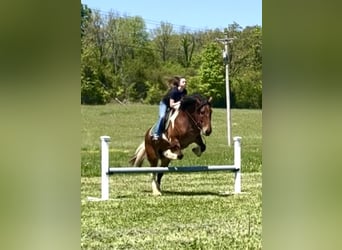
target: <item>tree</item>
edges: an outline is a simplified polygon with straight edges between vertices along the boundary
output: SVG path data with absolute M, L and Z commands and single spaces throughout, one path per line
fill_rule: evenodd
M 192 77 L 189 84 L 189 88 L 193 92 L 197 92 L 206 96 L 212 96 L 216 103 L 222 101 L 225 97 L 225 78 L 224 67 L 222 63 L 222 55 L 221 50 L 217 43 L 212 42 L 204 49 L 201 55 L 201 65 L 198 73 L 198 77 Z
M 173 33 L 173 28 L 172 24 L 161 22 L 161 23 L 160 27 L 155 29 L 152 31 L 154 38 L 153 40 L 155 44 L 157 50 L 160 51 L 162 60 L 164 62 L 166 62 L 170 54 L 170 49 L 171 37 Z
M 195 47 L 195 37 L 192 35 L 188 33 L 187 33 L 183 35 L 182 35 L 180 43 L 181 43 L 181 52 L 184 52 L 182 53 L 181 64 L 186 68 L 190 66 L 193 54 Z
M 262 58 L 261 49 L 262 45 L 261 34 L 261 27 L 257 26 L 250 27 L 247 27 L 240 32 L 234 35 L 238 38 L 234 40 L 230 53 L 230 71 L 231 87 L 233 98 L 233 107 L 240 108 L 262 108 L 262 77 L 261 73 L 262 67 Z
M 243 28 L 236 23 L 229 25 L 225 33 L 218 29 L 191 32 L 184 27 L 178 32 L 174 32 L 172 24 L 161 22 L 160 27 L 154 29 L 151 33 L 147 33 L 144 20 L 137 16 L 123 16 L 112 12 L 100 15 L 99 11 L 91 10 L 85 5 L 81 4 L 81 102 L 89 104 L 105 104 L 116 98 L 123 100 L 134 101 L 156 104 L 168 89 L 166 78 L 181 74 L 187 78 L 189 93 L 197 92 L 214 98 L 214 106 L 225 107 L 225 70 L 222 58 L 222 44 L 215 42 L 216 38 L 224 37 L 227 31 L 229 37 L 237 37 L 229 46 L 229 75 L 231 91 L 231 108 L 262 108 L 262 53 L 262 32 L 260 26 L 251 26 Z
M 81 39 L 84 36 L 86 28 L 87 28 L 88 24 L 90 21 L 92 12 L 91 9 L 88 8 L 87 5 L 83 5 L 81 2 Z
M 88 20 L 89 20 L 84 30 L 84 34 L 81 38 L 81 43 L 82 47 L 81 54 L 81 102 L 89 104 L 106 104 L 110 99 L 110 95 L 112 92 L 113 75 L 111 73 L 111 66 L 108 62 L 107 57 L 108 47 L 105 39 L 106 35 L 104 29 L 105 25 L 99 13 L 95 11 Z

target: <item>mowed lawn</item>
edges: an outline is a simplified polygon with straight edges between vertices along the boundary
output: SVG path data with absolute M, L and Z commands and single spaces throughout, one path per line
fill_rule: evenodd
M 157 106 L 137 104 L 120 105 L 116 104 L 101 106 L 81 106 L 82 123 L 81 164 L 81 249 L 261 249 L 262 179 L 262 110 L 232 110 L 232 136 L 242 136 L 242 194 L 233 195 L 234 174 L 229 172 L 206 172 L 186 174 L 179 173 L 165 174 L 162 181 L 162 197 L 151 196 L 150 174 L 122 174 L 110 177 L 110 201 L 94 202 L 87 201 L 88 196 L 100 197 L 100 135 L 107 135 L 111 137 L 110 152 L 110 167 L 129 166 L 128 160 L 142 140 L 145 132 L 157 119 Z M 184 151 L 185 157 L 180 161 L 173 161 L 170 166 L 213 165 L 233 165 L 233 146 L 229 148 L 227 144 L 226 109 L 214 109 L 212 120 L 213 132 L 210 136 L 206 137 L 207 151 L 199 158 L 191 152 L 192 145 Z

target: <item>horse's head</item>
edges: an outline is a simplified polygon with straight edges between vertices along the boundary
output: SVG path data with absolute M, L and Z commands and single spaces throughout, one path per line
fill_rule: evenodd
M 189 114 L 189 116 L 203 135 L 209 136 L 210 135 L 212 131 L 211 122 L 212 111 L 211 104 L 212 98 L 207 99 L 201 96 L 201 95 L 196 94 L 194 95 L 188 96 L 183 99 L 180 109 L 184 110 L 185 111 Z
M 198 107 L 196 108 L 197 116 L 197 121 L 200 125 L 201 131 L 201 133 L 207 136 L 209 136 L 210 135 L 212 131 L 211 122 L 211 117 L 212 113 L 211 102 L 212 98 L 210 97 L 208 100 L 206 99 L 200 102 Z

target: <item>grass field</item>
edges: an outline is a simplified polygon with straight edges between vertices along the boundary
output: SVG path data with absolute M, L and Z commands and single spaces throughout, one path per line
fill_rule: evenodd
M 100 172 L 100 141 L 99 137 L 103 135 L 107 135 L 111 137 L 110 154 L 110 160 L 111 166 L 128 166 L 128 160 L 142 140 L 147 129 L 156 121 L 158 107 L 149 105 L 111 105 L 103 106 L 81 106 L 82 123 L 81 160 L 81 171 L 82 176 L 99 176 Z M 242 136 L 242 163 L 244 172 L 261 172 L 262 160 L 262 126 L 261 122 L 262 114 L 261 110 L 232 110 L 231 114 L 232 126 L 232 136 Z M 213 132 L 209 137 L 205 137 L 207 147 L 207 151 L 199 158 L 191 152 L 191 146 L 184 151 L 185 157 L 180 161 L 172 161 L 171 166 L 210 165 L 228 165 L 233 163 L 233 148 L 228 148 L 226 120 L 226 113 L 225 109 L 214 109 L 213 113 L 212 122 Z M 149 166 L 146 161 L 145 166 Z
M 110 177 L 110 201 L 102 202 L 88 202 L 87 196 L 100 197 L 100 143 L 99 138 L 102 134 L 111 136 L 110 165 L 114 167 L 128 166 L 128 160 L 142 140 L 146 129 L 154 123 L 157 117 L 157 106 L 135 104 L 125 105 L 112 104 L 104 106 L 81 106 L 82 121 L 81 166 L 81 249 L 261 249 L 261 233 L 262 145 L 261 120 L 262 112 L 258 110 L 232 110 L 232 136 L 242 136 L 242 195 L 231 195 L 233 188 L 233 174 L 229 172 L 205 172 L 189 174 L 165 174 L 162 184 L 163 196 L 154 198 L 151 194 L 150 174 L 125 174 Z M 212 121 L 213 129 L 212 135 L 206 138 L 207 150 L 200 158 L 191 153 L 191 146 L 184 151 L 184 158 L 180 161 L 173 161 L 170 166 L 203 165 L 229 165 L 233 163 L 233 148 L 228 148 L 226 133 L 226 113 L 224 109 L 214 109 Z M 227 191 L 231 194 L 223 195 Z

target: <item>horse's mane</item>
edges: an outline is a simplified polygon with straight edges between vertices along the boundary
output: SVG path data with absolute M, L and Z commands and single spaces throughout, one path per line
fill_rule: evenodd
M 208 102 L 207 98 L 206 98 L 201 95 L 196 93 L 197 94 L 188 95 L 184 96 L 181 102 L 180 109 L 181 110 L 185 111 L 186 110 L 190 110 L 188 109 L 192 107 L 197 103 L 204 104 Z

